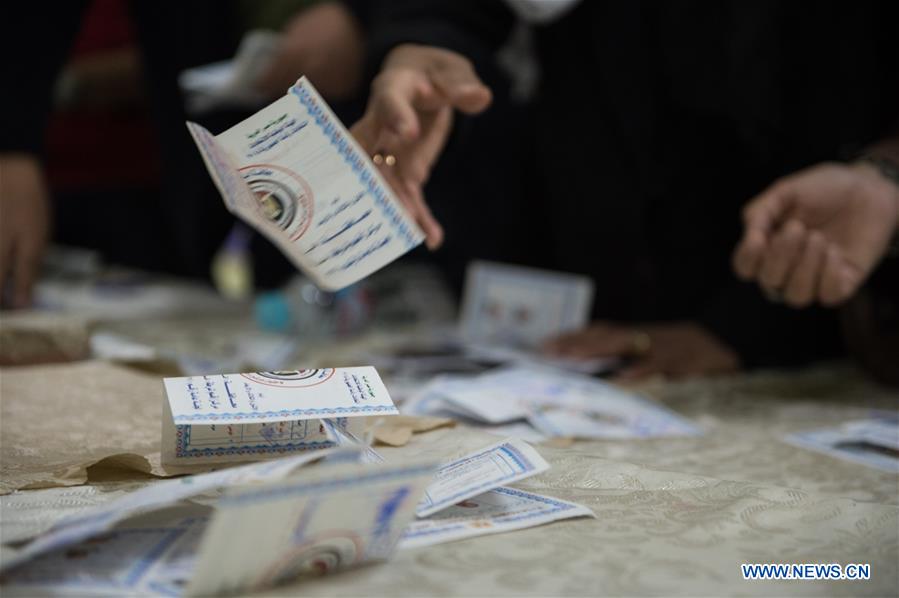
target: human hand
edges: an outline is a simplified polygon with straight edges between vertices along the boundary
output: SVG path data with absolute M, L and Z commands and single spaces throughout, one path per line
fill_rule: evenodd
M 30 305 L 32 289 L 41 264 L 44 249 L 47 242 L 49 226 L 49 205 L 47 189 L 41 168 L 36 158 L 23 154 L 2 154 L 0 158 L 0 298 L 10 297 L 11 307 L 22 308 Z
M 443 232 L 424 200 L 423 187 L 451 132 L 454 109 L 473 115 L 486 110 L 492 99 L 491 91 L 481 82 L 469 61 L 461 55 L 445 49 L 409 44 L 396 47 L 387 57 L 380 73 L 373 82 L 366 113 L 350 130 L 367 152 L 395 157 L 393 163 L 380 165 L 383 175 L 425 234 L 428 247 L 434 249 L 442 243 Z
M 285 25 L 282 41 L 272 59 L 272 63 L 256 82 L 256 88 L 267 96 L 280 97 L 302 74 L 310 79 L 319 91 L 328 99 L 345 99 L 356 91 L 361 81 L 365 52 L 365 35 L 355 16 L 339 1 L 330 1 L 316 4 L 299 12 Z
M 555 356 L 580 359 L 601 358 L 631 358 L 631 364 L 618 374 L 618 379 L 638 379 L 656 375 L 678 378 L 735 372 L 740 369 L 740 360 L 732 350 L 698 324 L 686 321 L 661 324 L 635 326 L 602 322 L 597 322 L 582 330 L 564 335 L 551 340 L 544 345 L 544 351 Z
M 734 254 L 734 267 L 739 276 L 747 280 L 757 280 L 764 289 L 795 307 L 803 307 L 817 301 L 825 305 L 838 305 L 855 293 L 886 251 L 891 237 L 899 224 L 899 189 L 870 165 L 826 163 L 806 169 L 777 181 L 749 204 L 744 211 L 744 235 Z

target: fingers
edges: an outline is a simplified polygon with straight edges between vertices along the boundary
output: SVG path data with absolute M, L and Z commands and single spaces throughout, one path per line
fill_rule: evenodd
M 443 241 L 444 235 L 443 229 L 434 216 L 424 199 L 420 186 L 414 183 L 407 183 L 407 192 L 410 199 L 411 210 L 416 222 L 425 234 L 425 241 L 428 248 L 432 251 L 440 247 Z
M 811 232 L 808 237 L 801 254 L 789 278 L 784 287 L 784 299 L 789 305 L 799 308 L 806 307 L 817 299 L 819 284 L 827 253 L 825 239 L 817 232 Z
M 787 279 L 800 255 L 805 244 L 806 233 L 805 228 L 801 223 L 795 220 L 790 220 L 772 238 L 762 260 L 758 275 L 759 283 L 769 291 L 781 291 Z
M 663 368 L 657 360 L 651 357 L 637 362 L 619 371 L 614 377 L 614 381 L 625 382 L 645 379 L 657 375 L 664 374 Z
M 434 85 L 450 103 L 454 108 L 469 114 L 477 114 L 486 109 L 492 101 L 492 92 L 478 77 L 470 61 L 458 55 L 454 55 L 442 60 L 429 70 L 429 77 Z
M 602 324 L 594 324 L 587 329 L 563 335 L 544 344 L 544 351 L 550 354 L 576 358 L 615 357 L 630 354 L 633 349 L 634 334 L 632 330 L 615 327 Z
M 764 254 L 768 247 L 770 236 L 781 220 L 790 210 L 793 203 L 793 191 L 789 182 L 781 182 L 773 185 L 746 206 L 743 213 L 744 225 L 744 235 L 734 255 L 733 264 L 735 271 L 742 279 L 749 280 L 756 278 L 762 263 Z
M 418 96 L 427 94 L 429 86 L 423 73 L 412 69 L 398 68 L 381 73 L 372 84 L 372 93 L 367 112 L 371 114 L 379 130 L 379 134 L 386 133 L 396 136 L 397 141 L 409 141 L 417 138 L 420 128 L 415 103 Z
M 409 215 L 421 229 L 425 236 L 425 243 L 429 249 L 435 250 L 443 243 L 444 233 L 442 228 L 425 202 L 421 188 L 417 183 L 403 180 L 399 172 L 390 166 L 383 166 L 378 168 L 386 181 L 395 192 L 398 198 L 407 211 Z
M 842 253 L 836 246 L 830 245 L 827 249 L 821 276 L 818 297 L 822 304 L 826 306 L 835 306 L 846 300 L 855 292 L 863 277 L 862 273 L 846 261 Z

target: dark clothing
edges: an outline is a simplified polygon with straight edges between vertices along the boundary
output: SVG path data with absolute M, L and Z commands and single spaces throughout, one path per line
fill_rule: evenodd
M 230 3 L 205 1 L 179 3 L 127 2 L 139 46 L 149 103 L 162 151 L 162 175 L 159 189 L 94 189 L 52 199 L 58 203 L 54 211 L 56 238 L 114 252 L 106 257 L 117 262 L 164 269 L 181 275 L 207 276 L 210 260 L 234 220 L 223 206 L 185 126 L 184 103 L 176 81 L 181 70 L 219 60 L 232 56 L 238 40 Z M 40 3 L 12 2 L 5 8 L 3 22 L 4 57 L 0 73 L 4 81 L 15 82 L 0 99 L 0 151 L 17 151 L 42 156 L 44 144 L 44 132 L 52 105 L 54 84 L 78 33 L 89 2 L 74 0 L 48 6 Z M 207 123 L 219 130 L 233 123 L 234 115 L 224 115 L 220 122 Z M 106 140 L 119 145 L 120 152 L 131 153 L 129 138 Z
M 738 352 L 746 367 L 797 364 L 842 351 L 836 314 L 820 309 L 794 310 L 767 302 L 755 285 L 737 283 L 729 259 L 741 232 L 740 207 L 775 179 L 818 161 L 837 159 L 886 135 L 899 120 L 899 4 L 886 2 L 814 3 L 711 1 L 652 2 L 586 0 L 555 23 L 535 28 L 536 48 L 542 74 L 538 94 L 524 128 L 530 153 L 523 192 L 490 199 L 532 224 L 525 237 L 535 251 L 524 259 L 543 266 L 590 274 L 596 281 L 595 317 L 620 321 L 658 321 L 688 319 L 699 321 Z M 451 0 L 392 0 L 381 7 L 382 26 L 375 24 L 373 62 L 378 64 L 389 48 L 405 41 L 441 46 L 467 54 L 479 69 L 503 41 L 514 20 L 502 2 Z M 447 154 L 479 152 L 460 135 Z M 491 156 L 479 155 L 487 170 Z M 465 232 L 449 229 L 448 239 Z

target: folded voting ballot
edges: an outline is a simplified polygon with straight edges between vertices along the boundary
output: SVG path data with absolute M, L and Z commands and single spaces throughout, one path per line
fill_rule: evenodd
M 288 258 L 320 287 L 326 290 L 338 290 L 363 278 L 404 254 L 422 242 L 423 234 L 408 215 L 367 154 L 356 142 L 307 80 L 302 77 L 285 96 L 216 137 L 194 122 L 188 126 L 214 182 L 221 193 L 227 208 L 276 244 Z
M 166 378 L 162 438 L 162 462 L 167 467 L 188 466 L 258 460 L 313 449 L 330 447 L 340 443 L 339 434 L 361 437 L 367 417 L 390 415 L 399 413 L 374 367 L 351 367 Z

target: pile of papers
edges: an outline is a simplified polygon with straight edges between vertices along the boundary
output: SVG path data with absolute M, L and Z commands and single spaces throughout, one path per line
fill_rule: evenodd
M 491 533 L 509 531 L 571 517 L 593 516 L 589 508 L 505 486 L 546 470 L 549 464 L 531 447 L 521 440 L 507 439 L 438 466 L 426 460 L 368 465 L 364 447 L 348 440 L 344 446 L 154 484 L 58 522 L 51 530 L 16 548 L 2 564 L 5 588 L 35 591 L 65 591 L 95 594 L 202 595 L 250 591 L 389 557 L 397 548 L 407 549 Z
M 500 434 L 512 434 L 535 441 L 549 437 L 600 439 L 649 438 L 664 436 L 695 435 L 702 432 L 696 425 L 658 403 L 590 377 L 538 366 L 511 366 L 472 376 L 439 376 L 423 389 L 402 404 L 402 411 L 411 415 L 427 415 L 456 418 Z
M 537 451 L 520 439 L 508 438 L 471 453 L 447 458 L 417 456 L 389 462 L 364 442 L 370 417 L 394 416 L 398 412 L 376 369 L 369 366 L 180 377 L 164 379 L 162 464 L 168 472 L 209 472 L 158 482 L 64 518 L 42 532 L 17 536 L 12 544 L 3 545 L 3 586 L 39 591 L 91 594 L 206 595 L 251 591 L 368 562 L 386 560 L 398 548 L 412 548 L 479 535 L 512 530 L 571 517 L 593 515 L 583 506 L 507 487 L 550 467 Z

